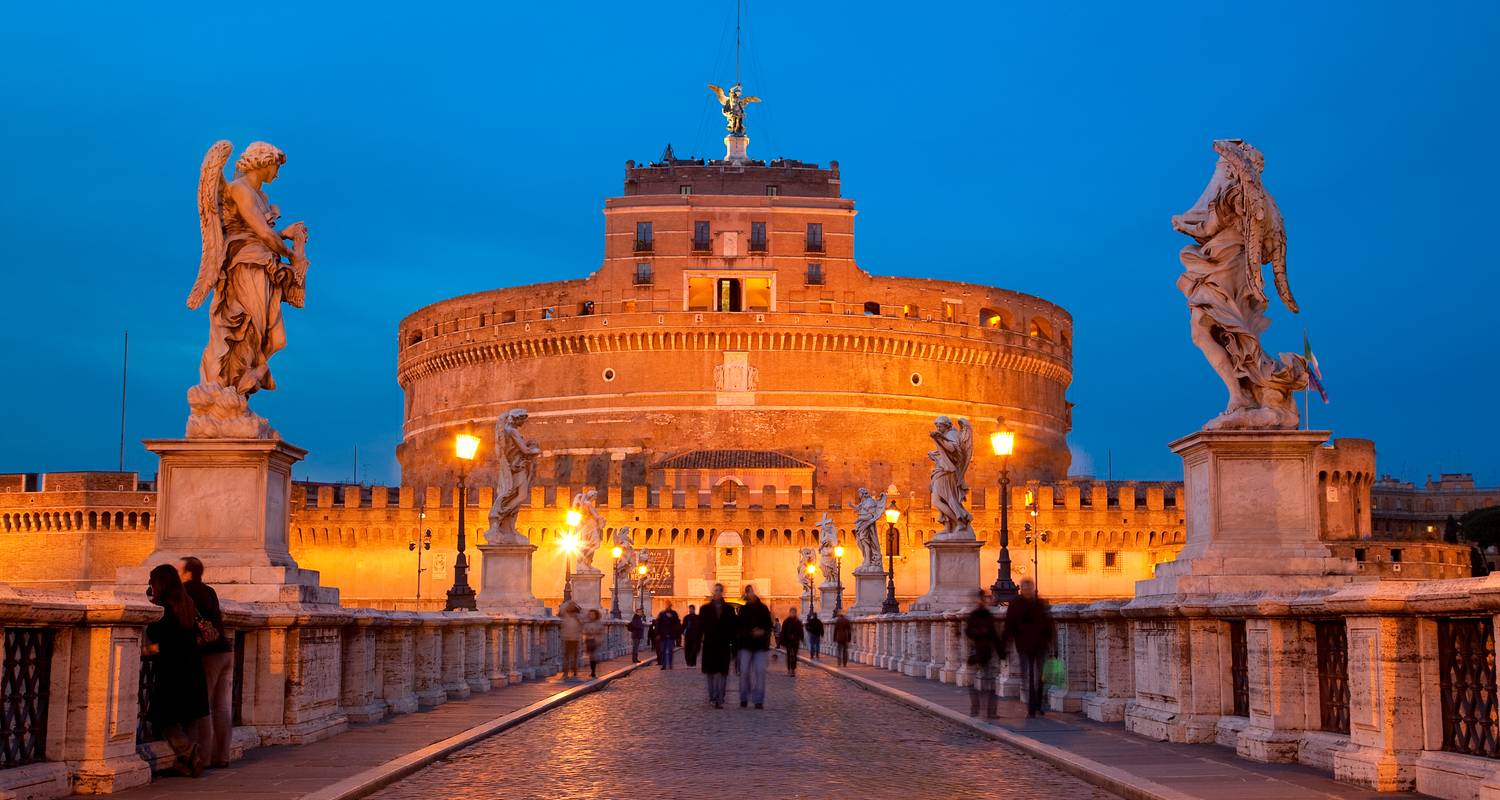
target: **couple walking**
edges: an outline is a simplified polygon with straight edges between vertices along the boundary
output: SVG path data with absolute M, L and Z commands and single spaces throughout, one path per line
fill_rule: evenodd
M 585 614 L 577 603 L 569 601 L 562 609 L 560 616 L 560 631 L 563 644 L 563 679 L 578 678 L 580 657 L 580 646 L 587 651 L 591 679 L 597 677 L 597 653 L 606 636 L 606 628 L 600 609 L 591 609 Z
M 697 613 L 702 645 L 700 657 L 707 684 L 709 702 L 716 708 L 723 708 L 731 662 L 736 659 L 739 675 L 739 698 L 742 709 L 753 702 L 757 709 L 764 708 L 767 669 L 774 625 L 771 611 L 758 597 L 753 587 L 748 585 L 744 588 L 744 604 L 738 610 L 724 599 L 724 586 L 715 583 L 712 597 Z

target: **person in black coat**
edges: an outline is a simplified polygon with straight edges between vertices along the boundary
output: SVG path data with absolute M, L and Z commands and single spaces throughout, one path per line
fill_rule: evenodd
M 641 642 L 645 634 L 646 626 L 644 619 L 641 613 L 637 611 L 626 626 L 631 636 L 631 653 L 632 663 L 640 662 L 638 656 Z
M 804 633 L 803 625 L 798 616 L 797 608 L 793 607 L 789 611 L 787 617 L 783 622 L 779 634 L 779 641 L 786 654 L 787 662 L 787 672 L 790 677 L 795 675 L 798 654 Z
M 997 701 L 994 682 L 996 656 L 1003 658 L 1004 650 L 1000 647 L 995 618 L 987 606 L 989 596 L 985 590 L 978 590 L 976 606 L 966 617 L 964 631 L 970 642 L 970 652 L 968 662 L 975 672 L 973 680 L 970 685 L 970 715 L 978 717 L 980 710 L 980 698 L 986 698 L 986 713 L 992 720 L 998 716 Z
M 672 607 L 672 603 L 668 601 L 664 610 L 657 615 L 654 625 L 656 644 L 660 669 L 669 670 L 673 668 L 673 664 L 677 640 L 681 633 L 681 623 L 677 613 Z
M 1034 581 L 1025 578 L 1018 586 L 1019 596 L 1008 604 L 998 651 L 1003 659 L 1009 643 L 1014 642 L 1021 667 L 1023 690 L 1026 694 L 1028 705 L 1028 718 L 1044 714 L 1045 692 L 1043 685 L 1043 666 L 1055 638 L 1055 627 L 1049 604 L 1038 596 Z
M 824 624 L 815 612 L 810 612 L 807 620 L 804 624 L 804 628 L 809 647 L 810 656 L 815 660 L 819 659 L 821 646 L 821 641 L 824 634 Z
M 702 633 L 699 616 L 696 612 L 696 606 L 689 604 L 688 613 L 682 617 L 682 631 L 684 642 L 685 660 L 688 667 L 696 666 L 697 656 L 702 644 Z
M 146 626 L 142 657 L 149 660 L 154 679 L 149 697 L 148 719 L 154 731 L 170 744 L 176 756 L 174 770 L 197 778 L 201 773 L 204 756 L 187 732 L 198 720 L 209 715 L 208 694 L 199 647 L 198 612 L 184 589 L 176 568 L 165 563 L 154 568 L 149 575 L 148 594 L 154 604 L 164 607 L 162 617 Z
M 736 649 L 740 676 L 740 704 L 743 708 L 750 702 L 754 702 L 757 709 L 764 707 L 766 675 L 774 627 L 773 617 L 768 607 L 758 598 L 753 585 L 747 585 L 744 590 L 744 605 L 737 615 Z
M 737 628 L 737 615 L 735 607 L 723 599 L 724 588 L 722 584 L 715 584 L 712 598 L 703 607 L 698 616 L 702 645 L 702 670 L 706 677 L 709 699 L 715 708 L 723 708 L 727 682 Z

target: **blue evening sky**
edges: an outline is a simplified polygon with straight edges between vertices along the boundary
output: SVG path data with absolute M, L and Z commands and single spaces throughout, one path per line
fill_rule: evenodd
M 1288 220 L 1291 282 L 1304 313 L 1276 310 L 1267 348 L 1297 351 L 1308 328 L 1334 402 L 1313 407 L 1313 426 L 1377 441 L 1380 471 L 1416 479 L 1445 469 L 1500 483 L 1494 253 L 1500 161 L 1490 149 L 1500 125 L 1500 3 L 1296 2 L 1252 3 L 748 3 L 744 84 L 766 101 L 750 111 L 751 155 L 842 163 L 844 193 L 859 203 L 857 258 L 872 273 L 971 280 L 1039 294 L 1075 316 L 1075 466 L 1120 478 L 1180 478 L 1180 463 L 1165 446 L 1223 409 L 1223 388 L 1188 339 L 1171 215 L 1190 207 L 1210 176 L 1214 137 L 1245 137 L 1267 154 L 1266 181 Z M 194 189 L 202 153 L 216 139 L 273 141 L 290 156 L 271 194 L 288 219 L 309 221 L 313 263 L 306 309 L 288 311 L 290 346 L 272 361 L 281 388 L 252 402 L 291 441 L 312 450 L 296 477 L 349 480 L 356 446 L 363 480 L 396 481 L 402 402 L 394 376 L 396 322 L 412 310 L 458 293 L 589 274 L 601 260 L 604 197 L 619 193 L 625 159 L 655 159 L 669 141 L 680 155 L 720 155 L 722 127 L 704 83 L 732 83 L 734 5 L 728 0 L 668 3 L 256 4 L 7 3 L 0 10 L 0 152 L 6 154 L 0 216 L 5 241 L 0 472 L 115 468 L 122 330 L 130 329 L 131 363 L 126 468 L 152 474 L 156 464 L 139 439 L 180 436 L 205 330 L 204 312 L 183 307 L 199 255 Z

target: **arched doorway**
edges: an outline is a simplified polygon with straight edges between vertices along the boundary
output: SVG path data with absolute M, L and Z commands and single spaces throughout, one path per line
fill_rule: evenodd
M 742 589 L 744 558 L 744 543 L 740 535 L 733 531 L 722 531 L 714 540 L 715 582 L 723 584 L 726 597 L 738 597 Z

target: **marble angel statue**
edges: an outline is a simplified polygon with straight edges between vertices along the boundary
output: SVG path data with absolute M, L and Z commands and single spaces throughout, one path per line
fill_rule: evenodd
M 878 497 L 872 496 L 868 488 L 860 487 L 857 492 L 857 500 L 848 505 L 857 513 L 854 525 L 854 537 L 863 557 L 861 568 L 873 566 L 877 570 L 881 569 L 881 547 L 878 526 L 889 504 L 887 493 L 882 493 Z
M 804 596 L 812 594 L 815 581 L 815 572 L 809 572 L 808 567 L 816 563 L 815 549 L 809 547 L 803 547 L 799 549 L 798 578 Z
M 744 118 L 746 106 L 751 103 L 760 102 L 760 98 L 756 96 L 743 96 L 741 87 L 738 83 L 733 86 L 727 92 L 717 85 L 708 84 L 708 88 L 713 91 L 721 106 L 721 112 L 726 120 L 726 128 L 732 136 L 745 136 Z
M 634 575 L 640 562 L 640 551 L 636 550 L 633 541 L 633 528 L 629 526 L 622 526 L 616 529 L 613 538 L 613 546 L 621 548 L 621 556 L 615 561 L 614 574 L 617 581 L 622 577 L 629 579 Z
M 969 539 L 974 536 L 971 526 L 972 516 L 965 506 L 967 495 L 966 473 L 972 459 L 973 435 L 970 422 L 960 417 L 956 424 L 945 415 L 935 419 L 935 429 L 928 434 L 938 447 L 927 454 L 933 462 L 930 486 L 933 504 L 938 512 L 943 529 L 934 538 Z
M 308 260 L 306 256 L 307 228 L 300 220 L 277 231 L 279 209 L 270 203 L 263 188 L 274 181 L 285 158 L 284 152 L 265 142 L 252 142 L 236 160 L 234 179 L 226 182 L 223 171 L 233 150 L 230 141 L 218 141 L 208 151 L 201 165 L 198 195 L 202 248 L 198 274 L 186 302 L 190 309 L 198 309 L 209 296 L 209 337 L 200 362 L 199 383 L 187 392 L 190 411 L 186 434 L 190 438 L 278 438 L 265 419 L 250 411 L 247 397 L 260 390 L 273 390 L 277 387 L 269 369 L 269 359 L 287 344 L 281 304 L 303 307 Z
M 825 585 L 834 585 L 839 579 L 839 567 L 835 549 L 838 545 L 837 533 L 832 517 L 825 513 L 818 523 L 819 537 L 818 555 L 819 559 L 819 568 L 823 575 Z
M 1270 263 L 1278 296 L 1293 314 L 1299 310 L 1288 283 L 1286 268 L 1286 235 L 1280 211 L 1260 180 L 1265 158 L 1256 148 L 1241 140 L 1217 140 L 1213 146 L 1219 157 L 1212 178 L 1194 207 L 1172 218 L 1172 227 L 1195 241 L 1181 250 L 1180 258 L 1184 271 L 1176 283 L 1189 302 L 1191 340 L 1201 349 L 1229 392 L 1225 411 L 1205 425 L 1205 429 L 1295 429 L 1299 421 L 1293 392 L 1307 388 L 1307 364 L 1302 356 L 1284 352 L 1275 360 L 1263 351 L 1260 337 L 1269 325 L 1263 266 Z
M 485 544 L 528 544 L 528 539 L 516 529 L 516 521 L 522 506 L 530 501 L 531 488 L 536 476 L 537 461 L 542 451 L 535 441 L 528 440 L 520 430 L 528 418 L 527 411 L 521 407 L 507 411 L 497 419 L 495 427 L 495 450 L 499 457 L 494 500 L 488 516 L 489 526 L 484 535 Z
M 580 551 L 577 558 L 575 572 L 582 574 L 596 574 L 600 571 L 593 564 L 593 557 L 601 545 L 605 521 L 603 516 L 597 509 L 597 489 L 589 488 L 575 494 L 572 501 L 572 508 L 580 512 L 581 520 L 577 528 Z

